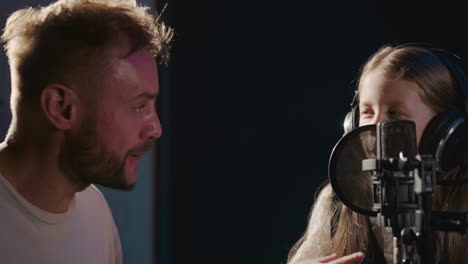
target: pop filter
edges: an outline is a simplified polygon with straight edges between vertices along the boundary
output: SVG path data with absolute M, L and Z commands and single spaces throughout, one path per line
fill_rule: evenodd
M 329 164 L 329 180 L 334 191 L 341 202 L 354 211 L 363 214 L 373 216 L 377 215 L 377 211 L 373 210 L 373 198 L 371 172 L 362 170 L 362 161 L 366 159 L 376 159 L 377 144 L 376 133 L 376 125 L 366 125 L 354 129 L 342 137 L 335 146 L 330 157 Z

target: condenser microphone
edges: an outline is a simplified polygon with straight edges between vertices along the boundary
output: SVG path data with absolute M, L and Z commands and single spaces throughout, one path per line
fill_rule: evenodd
M 377 126 L 377 159 L 384 160 L 392 158 L 393 159 L 398 159 L 401 155 L 406 158 L 414 158 L 417 154 L 417 145 L 415 124 L 413 121 L 405 120 L 388 120 L 380 122 Z
M 402 226 L 413 226 L 415 221 L 413 212 L 418 208 L 418 205 L 414 190 L 415 179 L 413 174 L 408 174 L 408 170 L 413 168 L 411 166 L 417 155 L 417 146 L 415 122 L 407 120 L 388 120 L 377 123 L 377 159 L 371 159 L 363 161 L 363 170 L 375 171 L 372 175 L 373 193 L 374 203 L 373 210 L 379 212 L 377 219 L 380 226 L 391 226 L 394 232 L 399 232 Z
M 329 179 L 334 192 L 341 202 L 355 212 L 366 215 L 375 216 L 376 224 L 383 227 L 391 227 L 393 237 L 394 263 L 412 263 L 414 254 L 424 252 L 419 255 L 422 263 L 434 263 L 434 255 L 426 252 L 434 252 L 435 239 L 432 231 L 457 232 L 462 234 L 466 232 L 468 212 L 432 211 L 432 197 L 436 187 L 436 161 L 433 155 L 418 153 L 415 122 L 408 120 L 390 120 L 380 122 L 376 125 L 368 125 L 355 128 L 343 136 L 335 146 L 330 157 L 329 166 Z

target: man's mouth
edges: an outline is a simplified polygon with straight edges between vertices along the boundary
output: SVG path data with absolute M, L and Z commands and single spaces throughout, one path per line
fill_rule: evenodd
M 141 146 L 134 148 L 129 151 L 128 157 L 132 160 L 136 161 L 138 164 L 138 162 L 145 153 L 150 150 L 152 145 L 148 143 Z
M 127 160 L 131 166 L 137 166 L 140 161 L 142 154 L 143 153 L 135 153 L 128 155 Z

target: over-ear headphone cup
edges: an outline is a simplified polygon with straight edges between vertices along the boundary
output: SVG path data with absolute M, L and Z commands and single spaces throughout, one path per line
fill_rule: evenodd
M 419 144 L 419 153 L 424 154 L 433 155 L 437 162 L 437 167 L 443 171 L 448 171 L 452 169 L 464 158 L 464 154 L 466 151 L 466 139 L 467 131 L 465 118 L 460 113 L 453 111 L 448 111 L 437 115 L 429 122 L 424 131 Z
M 445 143 L 445 145 L 441 151 L 440 158 L 440 166 L 443 171 L 448 171 L 454 168 L 458 165 L 462 163 L 465 157 L 468 148 L 467 144 L 468 140 L 466 138 L 467 134 L 467 128 L 466 119 L 463 119 L 456 129 L 453 131 L 451 135 Z
M 344 133 L 345 134 L 349 133 L 353 128 L 353 124 L 352 120 L 353 112 L 351 111 L 349 111 L 346 115 L 343 123 Z
M 343 124 L 344 130 L 344 134 L 346 134 L 353 130 L 354 129 L 359 126 L 359 108 L 356 104 L 356 106 L 352 107 L 351 111 L 346 114 Z

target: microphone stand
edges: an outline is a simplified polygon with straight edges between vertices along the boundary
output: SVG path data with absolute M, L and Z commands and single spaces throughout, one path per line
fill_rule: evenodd
M 363 171 L 370 171 L 372 175 L 373 205 L 373 210 L 377 212 L 377 224 L 382 227 L 391 227 L 393 236 L 393 264 L 408 263 L 413 263 L 414 249 L 416 248 L 422 264 L 433 264 L 435 247 L 434 231 L 443 231 L 464 233 L 467 225 L 466 220 L 467 213 L 432 212 L 432 197 L 436 184 L 436 164 L 433 157 L 429 155 L 418 155 L 411 159 L 404 158 L 401 152 L 399 158 L 377 159 L 367 159 L 362 162 Z

